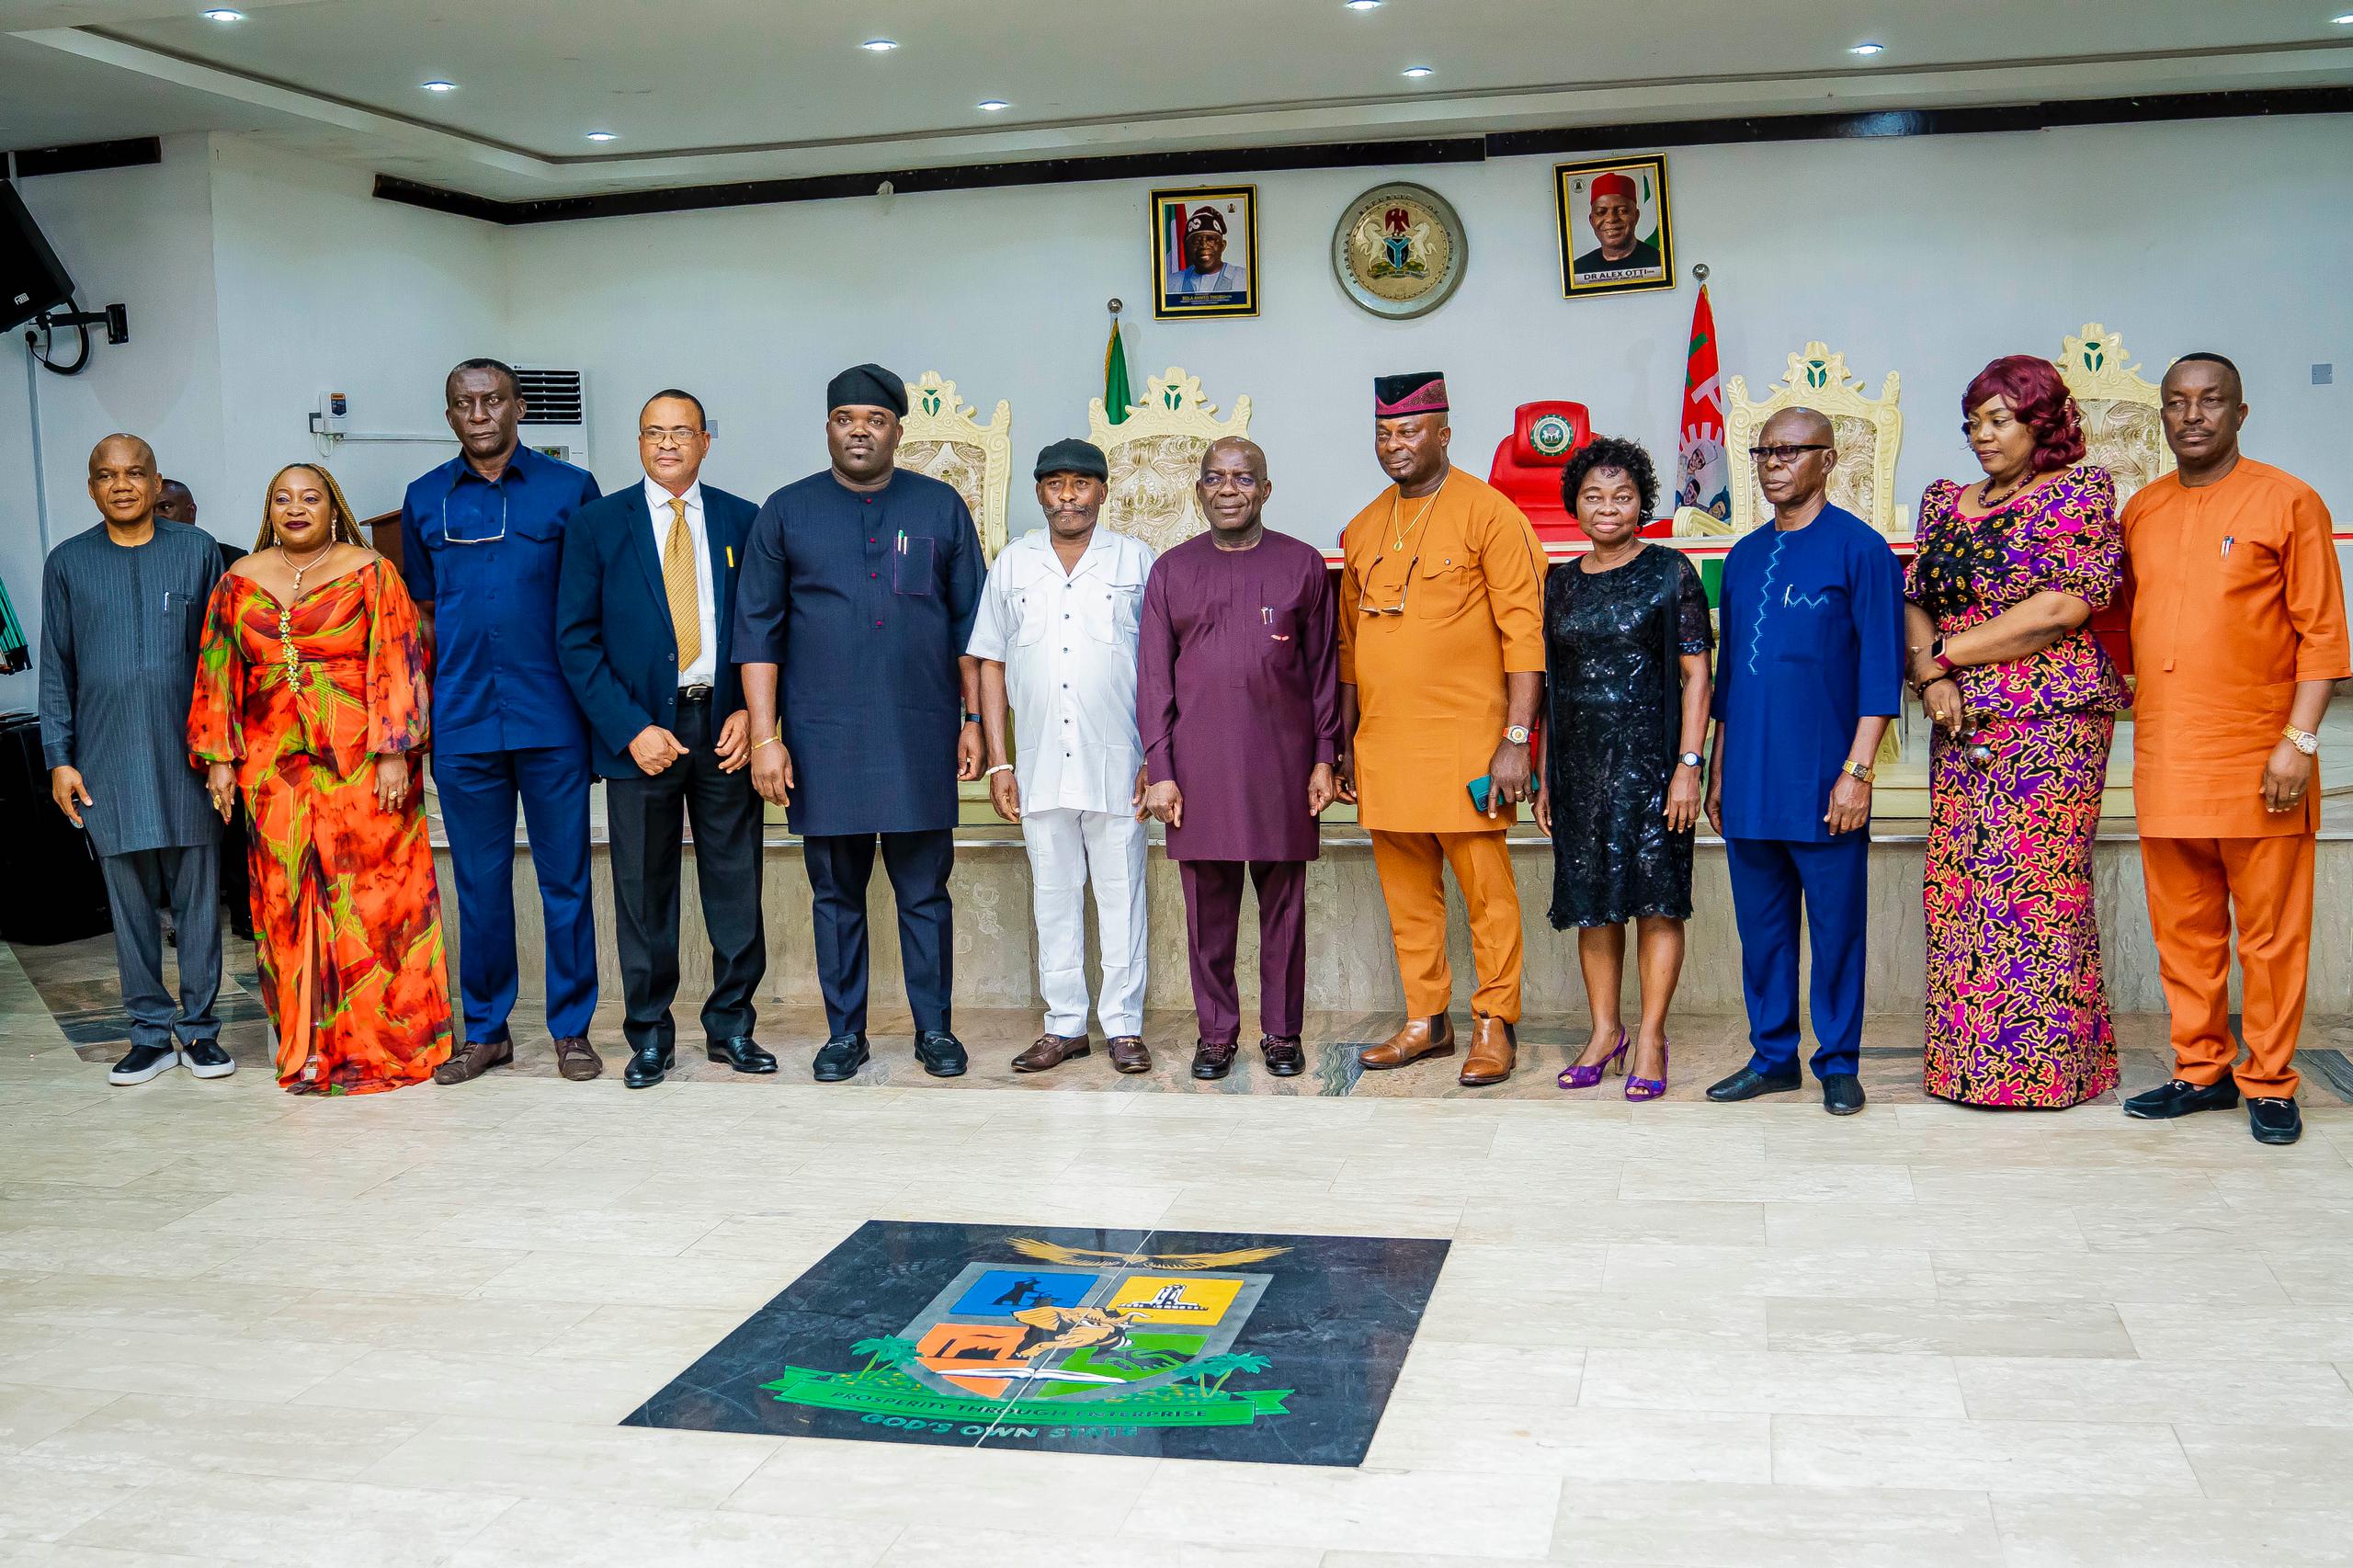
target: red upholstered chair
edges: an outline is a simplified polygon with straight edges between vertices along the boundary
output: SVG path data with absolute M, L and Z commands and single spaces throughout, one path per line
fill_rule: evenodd
M 1488 480 L 1528 516 L 1540 539 L 1550 542 L 1581 540 L 1584 536 L 1561 499 L 1561 474 L 1571 454 L 1592 439 L 1589 413 L 1584 404 L 1565 400 L 1526 403 L 1517 409 L 1514 431 L 1497 447 Z

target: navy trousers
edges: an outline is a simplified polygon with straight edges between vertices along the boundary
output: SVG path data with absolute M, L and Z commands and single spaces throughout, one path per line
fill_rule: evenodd
M 438 803 L 449 838 L 459 903 L 460 985 L 466 1040 L 505 1039 L 518 984 L 513 883 L 516 812 L 519 796 L 541 897 L 546 949 L 545 976 L 547 1028 L 553 1038 L 585 1036 L 597 1001 L 597 962 L 590 869 L 588 791 L 592 776 L 585 746 L 432 756 Z
M 833 1037 L 862 1034 L 866 1028 L 869 985 L 867 890 L 879 841 L 896 904 L 907 997 L 917 1034 L 949 1031 L 952 971 L 952 904 L 947 887 L 954 856 L 951 830 L 811 836 L 803 837 L 804 859 L 813 891 L 813 920 L 817 972 Z
M 175 1048 L 220 1037 L 214 1008 L 222 972 L 218 846 L 209 845 L 147 849 L 101 857 L 99 862 L 112 915 L 120 987 L 133 1045 Z M 179 996 L 176 1007 L 163 978 L 160 910 L 171 908 L 176 931 Z
M 1760 1074 L 1783 1074 L 1796 1070 L 1801 1042 L 1798 992 L 1801 915 L 1811 940 L 1811 1015 L 1816 1043 L 1811 1064 L 1816 1076 L 1857 1073 L 1864 1004 L 1869 832 L 1856 831 L 1822 843 L 1733 837 L 1726 841 L 1729 872 L 1742 954 L 1743 982 L 1753 1051 L 1751 1068 Z

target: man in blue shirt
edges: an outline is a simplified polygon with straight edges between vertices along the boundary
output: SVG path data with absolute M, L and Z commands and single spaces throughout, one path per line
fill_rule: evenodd
M 1836 458 L 1832 423 L 1813 409 L 1788 408 L 1769 418 L 1750 452 L 1775 520 L 1743 538 L 1726 556 L 1721 596 L 1721 634 L 1712 711 L 1716 725 L 1707 812 L 1726 845 L 1753 1051 L 1752 1062 L 1707 1090 L 1719 1102 L 1799 1088 L 1798 941 L 1802 908 L 1812 944 L 1811 1014 L 1817 1044 L 1812 1063 L 1831 1114 L 1854 1114 L 1865 1102 L 1857 1070 L 1864 1000 L 1868 851 L 1873 760 L 1889 720 L 1900 710 L 1904 616 L 1900 568 L 1885 540 L 1859 517 L 1826 502 L 1825 485 Z
M 588 839 L 589 756 L 584 722 L 558 663 L 555 604 L 563 536 L 571 515 L 600 494 L 591 474 L 519 445 L 518 426 L 526 409 L 511 368 L 494 359 L 467 359 L 446 380 L 446 416 L 462 452 L 408 486 L 402 516 L 403 574 L 434 648 L 433 774 L 457 883 L 465 1043 L 434 1075 L 442 1084 L 462 1083 L 514 1058 L 507 1019 L 518 989 L 512 887 L 516 809 L 519 794 L 541 895 L 546 939 L 547 1023 L 563 1077 L 595 1079 L 602 1064 L 584 1036 L 597 996 Z
M 947 887 L 959 809 L 957 781 L 981 776 L 977 661 L 964 662 L 984 578 L 979 540 L 968 508 L 952 486 L 893 466 L 907 403 L 904 381 L 871 363 L 838 374 L 827 387 L 829 468 L 772 494 L 753 523 L 738 582 L 733 642 L 749 722 L 753 786 L 765 800 L 787 807 L 812 886 L 813 937 L 831 1037 L 813 1063 L 818 1082 L 849 1079 L 868 1062 L 866 892 L 879 842 L 897 905 L 901 949 L 919 1061 L 936 1077 L 963 1074 L 968 1054 L 950 1030 L 952 907 Z

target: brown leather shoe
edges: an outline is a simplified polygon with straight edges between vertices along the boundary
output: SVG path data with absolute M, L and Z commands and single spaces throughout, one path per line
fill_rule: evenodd
M 1516 1031 L 1510 1023 L 1483 1013 L 1474 1013 L 1473 1037 L 1459 1080 L 1465 1086 L 1480 1086 L 1499 1084 L 1508 1079 L 1516 1064 Z
M 1239 1042 L 1212 1043 L 1199 1040 L 1190 1070 L 1194 1079 L 1215 1080 L 1224 1078 L 1232 1069 L 1237 1051 Z
M 1453 1055 L 1456 1041 L 1449 1015 L 1442 1013 L 1432 1017 L 1409 1018 L 1402 1028 L 1382 1043 L 1366 1048 L 1358 1053 L 1361 1065 L 1370 1070 L 1386 1070 L 1403 1067 L 1424 1058 Z
M 584 1037 L 561 1037 L 553 1040 L 560 1075 L 569 1081 L 581 1082 L 591 1081 L 601 1075 L 604 1067 L 601 1059 Z
M 1091 1048 L 1087 1036 L 1067 1037 L 1045 1033 L 1013 1059 L 1011 1065 L 1017 1073 L 1033 1073 L 1051 1070 L 1072 1059 L 1089 1055 Z
M 1136 1074 L 1150 1071 L 1152 1064 L 1149 1051 L 1142 1038 L 1137 1036 L 1125 1036 L 1110 1039 L 1108 1049 L 1109 1056 L 1116 1070 L 1123 1074 Z
M 434 1070 L 435 1083 L 446 1085 L 461 1084 L 472 1080 L 494 1066 L 511 1066 L 513 1060 L 511 1038 L 503 1038 L 494 1040 L 471 1040 L 460 1046 L 441 1064 Z
M 1304 1057 L 1301 1040 L 1296 1037 L 1277 1037 L 1269 1035 L 1262 1038 L 1260 1045 L 1264 1061 L 1271 1075 L 1280 1077 L 1297 1076 L 1303 1070 Z

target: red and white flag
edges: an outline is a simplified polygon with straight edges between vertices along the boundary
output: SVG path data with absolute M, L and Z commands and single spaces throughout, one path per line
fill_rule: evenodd
M 1702 284 L 1695 305 L 1687 365 L 1687 380 L 1679 427 L 1675 506 L 1693 506 L 1727 521 L 1730 514 L 1730 471 L 1725 446 L 1724 392 L 1720 373 L 1715 327 L 1707 288 Z

